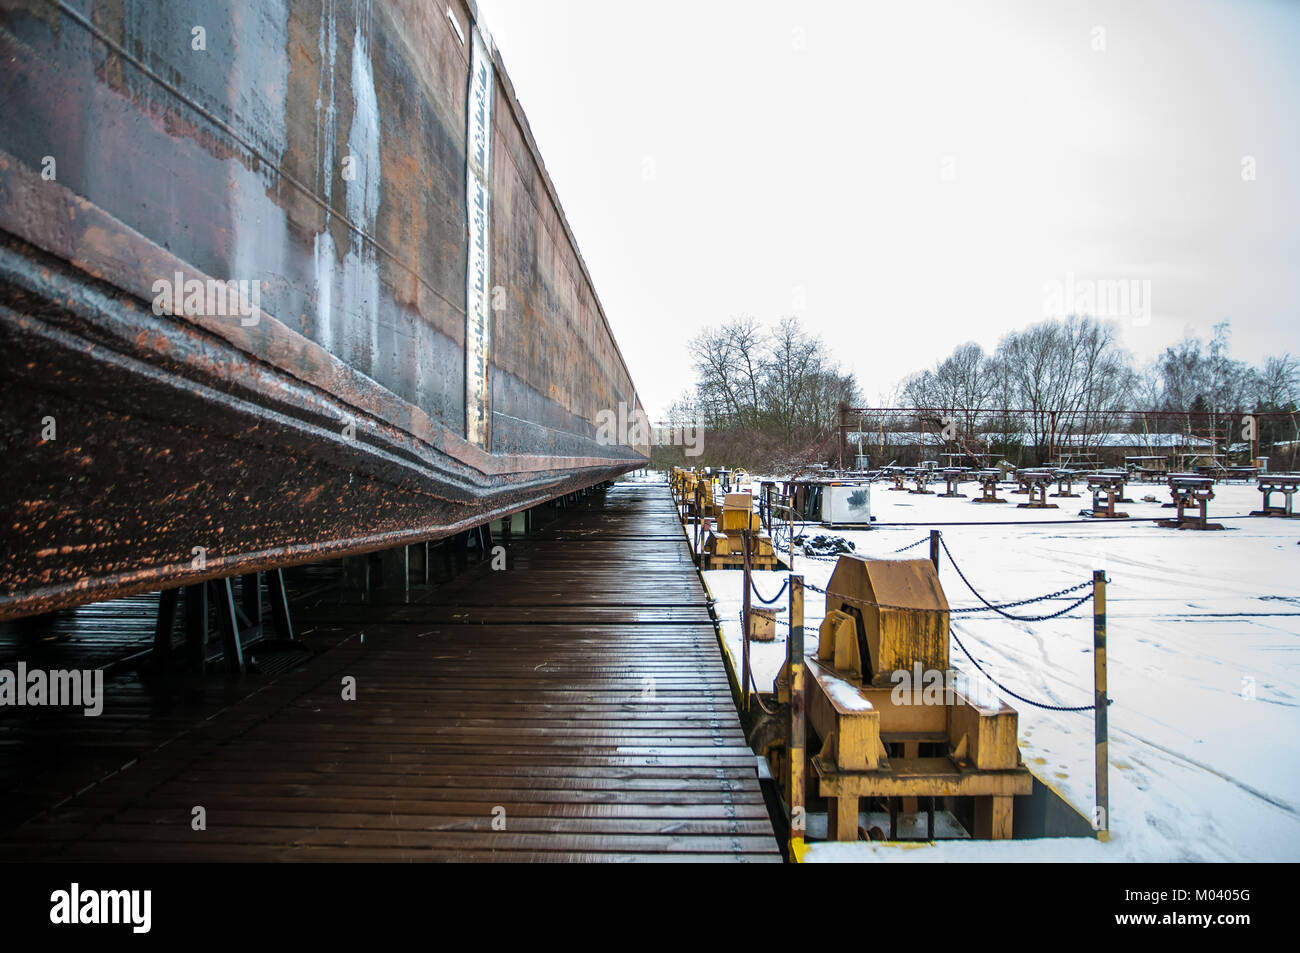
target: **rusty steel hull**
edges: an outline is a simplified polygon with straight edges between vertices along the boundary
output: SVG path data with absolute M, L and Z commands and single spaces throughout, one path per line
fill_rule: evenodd
M 394 2 L 72 2 L 68 0 L 0 0 L 0 481 L 0 618 L 209 578 L 437 538 L 642 466 L 648 450 L 599 439 L 598 414 L 639 407 L 635 390 L 498 55 L 491 53 L 491 334 L 478 381 L 467 348 L 467 100 L 474 7 Z M 213 280 L 258 283 L 257 306 L 229 313 L 159 306 L 159 286 Z M 467 433 L 467 390 L 486 397 L 486 424 Z

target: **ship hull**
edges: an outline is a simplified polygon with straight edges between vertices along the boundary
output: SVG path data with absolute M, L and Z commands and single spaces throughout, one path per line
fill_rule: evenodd
M 477 33 L 473 7 L 390 3 L 56 3 L 6 1 L 0 4 L 0 373 L 0 503 L 5 559 L 0 575 L 0 619 L 135 592 L 443 537 L 644 465 L 648 449 L 602 440 L 600 414 L 639 409 L 634 387 L 500 60 L 489 48 L 491 168 L 478 167 L 490 215 L 471 216 L 471 58 Z M 484 310 L 466 283 L 476 267 L 487 280 Z M 193 25 L 203 25 L 205 50 L 194 49 Z M 232 293 L 221 308 L 211 290 Z

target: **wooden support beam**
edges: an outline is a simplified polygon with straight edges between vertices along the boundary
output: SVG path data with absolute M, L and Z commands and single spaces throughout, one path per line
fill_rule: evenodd
M 903 758 L 906 760 L 914 760 L 920 757 L 920 744 L 916 741 L 903 741 Z M 915 796 L 908 796 L 903 798 L 902 811 L 905 813 L 913 814 L 917 812 L 919 808 L 919 799 Z
M 974 836 L 978 839 L 1000 840 L 1011 839 L 1013 823 L 1013 798 L 1009 796 L 988 796 L 975 798 L 975 827 Z
M 841 795 L 841 796 L 827 799 L 828 811 L 828 839 L 836 841 L 857 841 L 859 836 L 858 831 L 859 797 L 852 795 Z

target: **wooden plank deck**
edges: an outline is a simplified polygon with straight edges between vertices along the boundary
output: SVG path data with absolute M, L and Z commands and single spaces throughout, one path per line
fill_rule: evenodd
M 117 717 L 130 741 L 156 743 L 129 766 L 3 835 L 0 859 L 101 860 L 305 860 L 780 861 L 756 775 L 754 755 L 745 743 L 701 587 L 664 485 L 621 484 L 531 536 L 509 541 L 504 572 L 481 562 L 448 583 L 392 602 L 334 591 L 295 611 L 298 626 L 326 631 L 333 647 L 277 676 L 250 676 L 202 718 L 161 727 L 139 699 L 118 713 L 119 689 L 111 690 L 103 717 Z M 191 829 L 194 807 L 206 809 L 207 830 Z M 356 700 L 342 698 L 347 677 L 356 679 Z

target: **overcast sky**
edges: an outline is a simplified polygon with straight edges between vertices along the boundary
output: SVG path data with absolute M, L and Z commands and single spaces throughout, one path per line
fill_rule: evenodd
M 872 401 L 968 339 L 992 349 L 1005 331 L 1044 319 L 1070 275 L 1076 296 L 1100 280 L 1138 282 L 1120 324 L 1125 345 L 1144 361 L 1189 331 L 1207 338 L 1214 322 L 1231 319 L 1234 355 L 1250 361 L 1300 345 L 1300 2 L 831 2 L 556 0 L 480 0 L 480 13 L 499 47 L 642 400 L 653 418 L 693 382 L 684 343 L 702 327 L 744 313 L 767 323 L 794 312 L 827 341 Z

